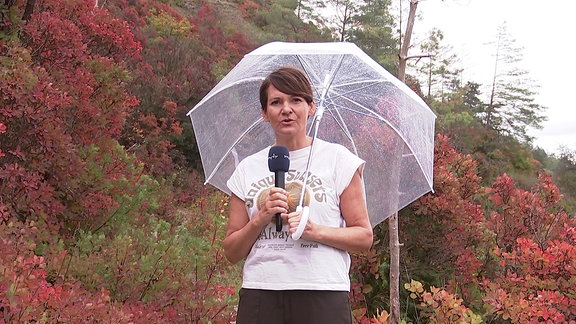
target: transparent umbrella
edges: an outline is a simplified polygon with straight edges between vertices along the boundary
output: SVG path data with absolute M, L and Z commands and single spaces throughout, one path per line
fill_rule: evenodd
M 306 73 L 313 86 L 317 108 L 315 116 L 309 120 L 308 129 L 313 136 L 327 141 L 341 144 L 366 161 L 364 176 L 367 204 L 372 226 L 376 225 L 424 194 L 432 190 L 435 115 L 420 97 L 352 43 L 292 43 L 274 42 L 262 46 L 246 55 L 188 114 L 191 119 L 207 182 L 230 195 L 226 182 L 239 162 L 244 158 L 270 145 L 274 140 L 273 130 L 263 121 L 259 99 L 259 87 L 264 78 L 271 72 L 282 66 L 297 67 Z M 310 163 L 321 163 L 314 160 L 312 149 Z

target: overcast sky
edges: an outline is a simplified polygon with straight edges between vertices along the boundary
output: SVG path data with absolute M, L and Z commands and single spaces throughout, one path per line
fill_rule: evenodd
M 549 120 L 543 123 L 544 129 L 530 133 L 536 137 L 535 144 L 550 153 L 558 152 L 559 145 L 563 145 L 576 152 L 576 106 L 573 101 L 576 93 L 572 80 L 576 74 L 573 57 L 575 53 L 573 40 L 576 29 L 576 1 L 568 0 L 545 1 L 537 0 L 420 0 L 417 13 L 424 19 L 415 23 L 414 30 L 415 35 L 425 35 L 431 28 L 436 27 L 443 31 L 445 44 L 452 46 L 454 53 L 460 57 L 464 68 L 463 81 L 469 80 L 488 85 L 494 68 L 493 45 L 487 44 L 494 41 L 498 26 L 505 22 L 509 36 L 516 40 L 515 46 L 523 48 L 523 59 L 520 65 L 539 86 L 536 102 L 548 108 L 545 113 Z M 403 7 L 408 7 L 408 0 L 403 0 Z

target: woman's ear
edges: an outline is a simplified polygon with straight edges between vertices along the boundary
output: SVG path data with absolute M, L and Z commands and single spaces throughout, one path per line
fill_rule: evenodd
M 316 106 L 315 107 L 315 103 L 313 100 L 309 105 L 308 117 L 313 116 L 315 112 Z
M 264 121 L 267 122 L 269 122 L 269 120 L 265 109 L 261 109 L 261 113 Z

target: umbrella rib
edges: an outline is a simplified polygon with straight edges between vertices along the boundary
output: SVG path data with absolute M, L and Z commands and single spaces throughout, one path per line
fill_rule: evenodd
M 373 115 L 375 113 L 370 109 L 363 106 L 355 102 L 350 100 L 351 99 L 346 96 L 349 95 L 349 94 L 364 90 L 377 84 L 379 84 L 383 82 L 386 82 L 386 80 L 374 80 L 374 81 L 359 88 L 356 88 L 350 91 L 341 93 L 337 93 L 337 95 L 327 97 L 326 100 L 334 100 L 338 98 L 342 97 L 349 101 L 353 102 L 356 106 L 362 107 L 364 110 L 372 112 Z M 354 84 L 362 83 L 364 82 L 352 82 L 350 83 L 338 85 L 338 87 L 346 86 Z M 359 113 L 367 116 L 371 116 L 368 114 L 364 114 L 359 111 L 352 110 L 352 109 L 341 106 L 344 110 L 345 109 Z M 377 114 L 375 115 L 378 115 L 379 119 L 383 119 L 382 117 Z M 333 103 L 334 107 L 338 105 Z M 334 89 L 329 89 L 332 90 Z
M 357 92 L 373 86 L 380 83 L 388 81 L 386 80 L 375 80 L 371 83 L 344 93 L 340 93 L 335 96 L 326 97 L 327 102 L 329 100 L 336 109 L 332 109 L 326 108 L 326 110 L 331 112 L 332 115 L 353 145 L 355 152 L 356 150 L 355 144 L 351 135 L 345 124 L 339 111 L 341 108 L 358 114 L 372 118 L 375 118 L 389 125 L 397 135 L 401 137 L 403 142 L 408 148 L 414 158 L 422 169 L 422 163 L 415 153 L 413 148 L 406 140 L 403 134 L 399 132 L 399 130 L 379 114 L 359 103 L 351 100 L 347 95 L 351 93 Z M 342 98 L 350 102 L 354 105 L 361 108 L 363 110 L 355 110 L 343 105 L 338 105 L 332 101 L 337 98 Z M 338 85 L 338 87 L 346 86 L 354 84 L 364 83 L 362 82 L 352 82 Z M 430 183 L 430 179 L 425 175 L 429 184 Z M 338 117 L 336 117 L 333 111 L 337 112 Z
M 328 108 L 326 109 L 330 111 L 335 110 L 346 110 L 365 116 L 375 118 L 382 121 L 386 121 L 384 118 L 377 113 L 372 110 L 373 109 L 368 108 L 363 105 L 351 100 L 348 98 L 343 98 L 355 105 L 362 108 L 361 110 L 356 110 L 343 105 L 331 101 L 330 106 L 331 104 L 332 108 Z
M 209 181 L 214 175 L 219 168 L 224 162 L 225 158 L 232 152 L 235 147 L 246 135 L 248 133 L 258 125 L 263 119 L 263 117 L 259 117 L 257 120 L 248 127 L 246 129 L 230 146 L 222 156 L 222 157 L 218 162 L 209 176 L 206 177 L 205 184 L 209 183 Z
M 344 60 L 345 55 L 339 55 L 339 59 L 338 62 L 333 70 L 331 76 L 330 74 L 326 75 L 331 77 L 328 84 L 324 83 L 321 84 L 326 88 L 321 89 L 324 90 L 320 92 L 322 96 L 328 93 L 334 80 L 334 78 L 337 73 L 340 69 Z M 310 75 L 309 71 L 314 71 L 314 69 L 308 64 L 306 62 L 301 55 L 297 55 L 297 58 L 301 65 L 309 80 L 312 80 L 312 76 Z M 321 102 L 322 101 L 326 98 L 320 98 Z M 313 82 L 312 86 L 316 85 Z
M 333 97 L 329 97 L 332 98 L 336 98 L 344 96 L 346 96 L 351 93 L 354 93 L 384 82 L 387 82 L 387 80 L 383 79 L 379 80 L 370 80 L 370 83 L 367 83 L 369 81 L 352 82 L 339 84 L 333 88 L 338 88 L 342 87 L 347 86 L 366 83 L 364 86 L 359 87 L 346 92 L 336 93 L 338 94 Z
M 336 122 L 344 133 L 344 134 L 348 139 L 351 142 L 354 152 L 355 155 L 359 156 L 358 153 L 355 143 L 355 142 L 346 124 L 343 119 L 342 115 L 340 113 L 339 109 L 328 109 L 327 111 L 332 115 Z
M 385 118 L 379 115 L 379 114 L 368 108 L 366 108 L 361 105 L 356 103 L 356 102 L 349 100 L 358 106 L 363 108 L 363 110 L 367 110 L 371 113 L 361 112 L 363 111 L 353 109 L 340 104 L 334 103 L 330 104 L 334 107 L 330 108 L 326 108 L 330 111 L 333 110 L 345 110 L 353 112 L 364 116 L 371 117 L 384 121 L 385 121 Z M 408 117 L 419 115 L 416 112 L 405 116 Z
M 402 141 L 408 148 L 411 153 L 422 170 L 422 162 L 414 152 L 413 147 L 407 142 L 405 137 L 395 126 L 390 123 L 384 118 L 370 109 L 359 103 L 351 100 L 347 97 L 343 97 L 348 101 L 357 106 L 362 108 L 363 111 L 357 110 L 352 109 L 340 104 L 331 103 L 334 109 L 326 109 L 332 114 L 330 115 L 334 116 L 334 111 L 338 113 L 339 119 L 335 117 L 337 122 L 351 141 L 354 148 L 356 150 L 352 137 L 350 134 L 348 129 L 343 127 L 339 120 L 342 120 L 340 115 L 339 110 L 346 110 L 368 117 L 375 118 L 389 125 L 394 131 L 402 140 Z M 431 184 L 431 181 L 425 173 L 424 176 L 429 184 Z M 367 114 L 365 111 L 372 112 Z
M 199 102 L 185 115 L 189 116 L 193 113 L 195 109 L 199 107 L 207 101 L 216 95 L 233 87 L 239 84 L 245 83 L 262 80 L 265 78 L 261 77 L 251 77 L 249 78 L 245 78 L 231 83 L 224 86 L 220 88 L 218 88 L 219 83 L 216 85 L 214 89 L 218 89 L 219 90 L 213 92 L 211 91 Z
M 336 104 L 331 104 L 335 108 L 327 109 L 328 111 L 341 110 L 346 110 L 363 116 L 370 117 L 383 121 L 386 121 L 383 117 L 369 109 L 363 109 L 369 111 L 370 113 L 359 110 L 357 110 L 340 105 Z

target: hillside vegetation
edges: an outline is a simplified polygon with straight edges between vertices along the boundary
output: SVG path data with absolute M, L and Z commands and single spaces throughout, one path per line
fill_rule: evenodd
M 299 42 L 350 40 L 358 45 L 390 71 L 394 72 L 398 50 L 396 19 L 390 13 L 391 1 L 295 1 L 75 0 L 5 0 L 0 8 L 0 323 L 48 322 L 175 323 L 233 323 L 241 274 L 240 267 L 230 265 L 223 256 L 221 242 L 226 229 L 228 197 L 203 184 L 202 166 L 187 113 L 246 53 L 272 40 Z M 400 229 L 403 276 L 402 319 L 407 323 L 568 323 L 576 319 L 576 196 L 576 153 L 568 150 L 553 156 L 533 146 L 523 130 L 541 123 L 541 108 L 532 99 L 531 88 L 512 88 L 515 79 L 502 79 L 491 100 L 486 100 L 475 83 L 460 84 L 444 53 L 437 51 L 428 66 L 413 65 L 408 83 L 438 115 L 434 173 L 434 193 L 429 193 L 400 212 Z M 387 223 L 375 227 L 375 244 L 369 253 L 353 256 L 351 300 L 357 323 L 389 323 Z M 346 5 L 353 14 L 346 20 L 316 15 L 319 4 Z M 428 50 L 442 43 L 438 33 L 431 35 Z

